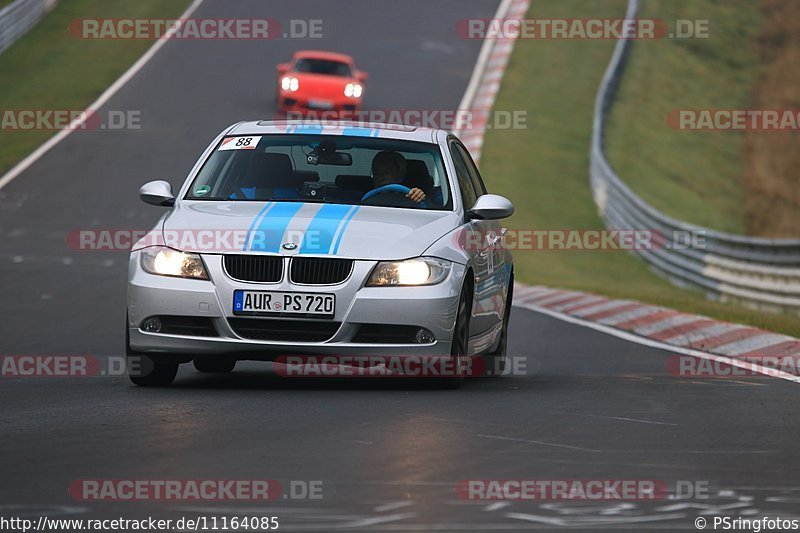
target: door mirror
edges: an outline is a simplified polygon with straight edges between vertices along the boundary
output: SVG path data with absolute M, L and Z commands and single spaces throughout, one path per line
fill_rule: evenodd
M 473 207 L 467 213 L 467 219 L 488 220 L 497 220 L 509 217 L 514 213 L 514 206 L 508 199 L 502 196 L 491 194 L 484 194 L 478 198 Z
M 356 77 L 361 83 L 365 83 L 369 76 L 368 76 L 367 72 L 363 71 L 356 71 Z
M 290 63 L 282 63 L 277 65 L 277 70 L 280 75 L 284 74 L 289 71 L 290 67 Z
M 158 206 L 167 207 L 174 205 L 175 199 L 170 183 L 162 180 L 148 182 L 139 189 L 139 196 L 142 201 L 149 204 Z

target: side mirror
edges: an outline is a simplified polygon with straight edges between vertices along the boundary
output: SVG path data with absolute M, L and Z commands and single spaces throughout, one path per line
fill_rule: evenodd
M 148 182 L 139 189 L 139 196 L 142 201 L 149 204 L 158 206 L 167 207 L 173 206 L 175 202 L 175 198 L 170 183 L 162 180 Z
M 361 71 L 356 71 L 356 77 L 361 83 L 365 83 L 368 78 L 369 77 L 367 72 Z
M 290 63 L 282 63 L 277 65 L 277 70 L 280 75 L 284 74 L 289 71 L 290 67 Z
M 514 213 L 514 206 L 508 199 L 502 196 L 491 194 L 484 194 L 478 198 L 473 207 L 467 213 L 467 218 L 471 220 L 473 219 L 482 220 L 497 220 L 509 217 Z

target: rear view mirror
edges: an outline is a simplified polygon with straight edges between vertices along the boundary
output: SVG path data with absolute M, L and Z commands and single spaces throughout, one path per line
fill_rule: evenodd
M 467 213 L 468 219 L 487 220 L 497 220 L 509 217 L 514 213 L 514 206 L 509 200 L 502 196 L 491 194 L 484 194 L 478 198 L 473 207 Z
M 147 182 L 139 190 L 139 196 L 142 201 L 149 204 L 158 206 L 167 207 L 174 205 L 175 199 L 170 183 L 162 180 Z

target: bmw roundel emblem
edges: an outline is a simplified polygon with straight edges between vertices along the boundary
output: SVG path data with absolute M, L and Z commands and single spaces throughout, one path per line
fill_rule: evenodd
M 296 243 L 288 242 L 282 245 L 283 248 L 287 250 L 294 250 L 297 248 L 297 244 Z

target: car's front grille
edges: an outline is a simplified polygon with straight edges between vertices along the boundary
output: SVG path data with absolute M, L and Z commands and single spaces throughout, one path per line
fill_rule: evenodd
M 276 256 L 240 255 L 224 255 L 224 267 L 229 276 L 237 280 L 246 281 L 268 283 L 275 283 L 280 281 L 282 277 L 283 265 L 283 258 Z
M 290 278 L 293 283 L 313 285 L 329 285 L 341 283 L 348 278 L 353 268 L 353 261 L 348 259 L 308 258 L 296 257 L 292 259 L 290 271 Z
M 340 322 L 301 320 L 257 319 L 241 318 L 229 318 L 229 324 L 236 334 L 244 338 L 254 340 L 289 342 L 325 342 L 335 335 L 340 326 Z

